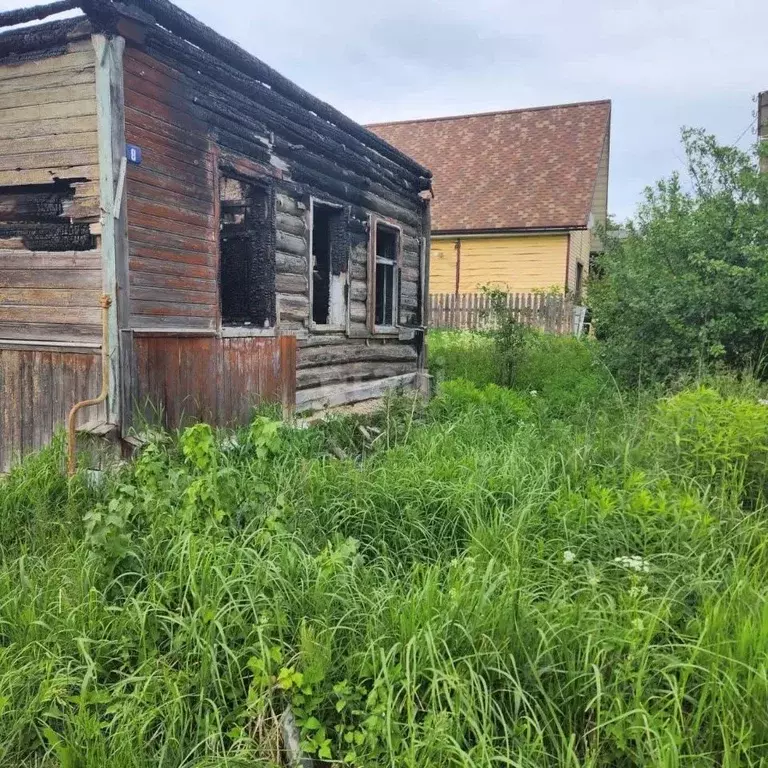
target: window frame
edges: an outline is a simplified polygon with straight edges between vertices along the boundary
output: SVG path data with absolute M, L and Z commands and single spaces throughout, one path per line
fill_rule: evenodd
M 345 205 L 332 202 L 322 198 L 310 196 L 308 208 L 308 235 L 307 270 L 309 307 L 308 312 L 308 330 L 322 333 L 331 333 L 346 332 L 348 328 L 350 281 L 350 258 L 349 248 L 346 256 L 347 266 L 343 287 L 345 292 L 344 302 L 345 306 L 343 321 L 337 323 L 328 323 L 324 324 L 316 323 L 313 318 L 314 286 L 313 274 L 314 242 L 314 215 L 316 205 L 337 210 L 343 219 L 345 218 Z M 330 305 L 329 307 L 329 319 L 330 317 Z
M 369 222 L 368 262 L 367 276 L 368 280 L 367 325 L 370 333 L 376 335 L 398 335 L 400 331 L 400 285 L 403 257 L 403 227 L 396 221 L 387 217 L 370 215 Z M 393 284 L 392 288 L 393 320 L 392 325 L 379 325 L 375 323 L 376 313 L 376 265 L 380 263 L 391 263 L 393 267 Z M 377 236 L 379 227 L 394 231 L 397 238 L 396 255 L 394 259 L 380 259 L 377 254 Z

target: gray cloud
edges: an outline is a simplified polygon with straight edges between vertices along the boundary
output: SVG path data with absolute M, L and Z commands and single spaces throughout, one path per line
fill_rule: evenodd
M 609 208 L 621 218 L 632 213 L 644 186 L 682 166 L 678 132 L 682 125 L 700 125 L 716 133 L 722 141 L 746 146 L 753 140 L 753 94 L 768 87 L 768 60 L 765 53 L 765 31 L 768 27 L 768 4 L 763 0 L 509 0 L 295 0 L 279 3 L 257 3 L 240 0 L 180 0 L 180 5 L 291 78 L 361 122 L 410 118 L 604 98 L 614 100 Z M 0 0 L 0 8 L 17 7 L 20 0 Z

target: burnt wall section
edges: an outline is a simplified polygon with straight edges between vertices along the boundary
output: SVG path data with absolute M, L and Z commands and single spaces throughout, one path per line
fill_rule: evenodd
M 348 232 L 351 251 L 367 251 L 367 222 L 371 213 L 389 218 L 403 227 L 405 268 L 402 274 L 402 324 L 416 324 L 418 299 L 419 239 L 422 235 L 422 204 L 418 193 L 424 182 L 413 169 L 398 164 L 315 114 L 158 27 L 147 30 L 143 49 L 131 46 L 126 50 L 125 73 L 127 141 L 147 148 L 143 164 L 129 171 L 129 197 L 158 196 L 147 185 L 171 193 L 178 211 L 194 227 L 207 225 L 206 217 L 215 216 L 213 203 L 202 187 L 209 183 L 206 170 L 212 168 L 211 153 L 220 152 L 220 166 L 230 156 L 250 165 L 252 174 L 273 178 L 276 192 L 276 284 L 278 323 L 286 328 L 305 327 L 309 320 L 307 209 L 310 197 L 344 206 L 348 213 Z M 176 263 L 195 263 L 199 280 L 215 280 L 216 270 L 205 245 L 193 247 L 192 238 L 207 239 L 198 229 L 187 229 L 184 238 L 172 242 Z M 159 233 L 148 243 L 144 225 L 141 242 L 131 234 L 132 267 L 144 269 L 149 255 L 145 246 L 138 254 L 133 243 L 160 248 Z M 201 306 L 196 311 L 188 300 L 177 302 L 187 307 L 173 312 L 184 325 L 201 327 Z M 365 332 L 365 291 L 357 291 L 359 305 L 351 313 L 351 322 L 361 334 Z M 365 258 L 360 255 L 356 281 L 366 283 Z M 129 227 L 134 228 L 137 202 L 129 203 Z M 207 296 L 196 297 L 213 301 L 214 288 L 211 284 Z M 198 293 L 206 293 L 206 285 L 197 283 Z M 178 288 L 191 291 L 191 283 Z M 137 191 L 135 181 L 145 185 Z
M 223 294 L 232 278 L 225 263 L 227 246 L 219 239 L 234 234 L 238 215 L 229 191 L 233 180 L 242 185 L 262 185 L 273 192 L 274 317 L 278 332 L 299 332 L 296 408 L 305 411 L 380 397 L 391 388 L 417 386 L 422 365 L 419 306 L 424 277 L 422 243 L 429 233 L 420 192 L 425 186 L 417 168 L 387 155 L 301 105 L 159 27 L 149 27 L 140 44 L 129 41 L 124 58 L 127 142 L 142 147 L 143 164 L 129 167 L 127 192 L 130 253 L 131 323 L 137 334 L 163 329 L 168 333 L 219 332 L 221 325 L 243 324 L 243 317 L 222 317 Z M 330 272 L 343 278 L 345 305 L 341 323 L 319 331 L 311 327 L 310 282 L 311 201 L 340 207 L 344 232 L 334 230 L 331 239 L 345 251 L 333 253 Z M 384 340 L 368 329 L 368 258 L 370 222 L 378 217 L 403 231 L 397 323 L 401 328 Z M 180 370 L 143 390 L 166 391 L 164 402 L 212 402 L 210 395 L 200 395 L 190 381 L 225 381 Z M 146 347 L 146 374 L 192 356 L 209 361 L 218 336 L 196 339 L 198 353 L 181 346 L 161 356 L 159 336 Z M 264 285 L 272 280 L 268 264 L 264 264 Z
M 220 212 L 219 258 L 220 262 L 219 279 L 221 317 L 223 324 L 272 328 L 275 324 L 275 283 L 274 224 L 275 212 L 274 191 L 271 186 L 249 183 L 236 179 L 222 177 L 219 184 Z
M 6 186 L 0 188 L 0 241 L 18 241 L 25 249 L 33 251 L 46 251 L 92 250 L 96 244 L 88 221 L 74 221 L 69 213 L 74 204 L 75 186 L 70 182 L 56 181 L 48 184 Z
M 20 456 L 43 447 L 49 443 L 55 431 L 64 424 L 69 410 L 74 403 L 93 396 L 99 391 L 101 384 L 101 364 L 99 351 L 72 351 L 17 349 L 5 347 L 0 343 L 0 461 L 0 472 L 7 472 Z M 104 403 L 97 407 L 81 411 L 78 417 L 78 426 L 93 419 L 106 419 Z
M 82 343 L 100 340 L 101 256 L 97 248 L 100 212 L 95 82 L 95 55 L 91 39 L 70 39 L 87 33 L 83 21 L 41 25 L 32 37 L 20 37 L 22 32 L 0 34 L 0 234 L 0 339 Z M 54 47 L 38 49 L 48 43 Z

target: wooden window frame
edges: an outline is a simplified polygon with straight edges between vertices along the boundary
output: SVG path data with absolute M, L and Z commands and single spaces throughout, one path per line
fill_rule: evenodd
M 345 205 L 331 202 L 321 198 L 310 196 L 308 208 L 308 239 L 307 267 L 309 307 L 308 314 L 308 329 L 313 332 L 324 333 L 348 332 L 350 277 L 350 254 L 348 249 L 347 256 L 347 267 L 344 287 L 345 293 L 345 308 L 343 321 L 339 323 L 318 324 L 313 321 L 313 302 L 314 296 L 313 273 L 313 254 L 314 244 L 313 240 L 314 224 L 314 215 L 315 205 L 336 209 L 345 217 Z
M 402 270 L 403 256 L 403 227 L 394 220 L 384 217 L 371 215 L 369 220 L 368 260 L 367 271 L 368 284 L 367 305 L 367 325 L 370 333 L 376 335 L 398 335 L 400 330 L 400 278 Z M 396 257 L 393 261 L 393 324 L 385 326 L 375 324 L 376 308 L 376 266 L 378 262 L 377 251 L 377 232 L 379 226 L 395 231 L 397 235 L 397 252 Z

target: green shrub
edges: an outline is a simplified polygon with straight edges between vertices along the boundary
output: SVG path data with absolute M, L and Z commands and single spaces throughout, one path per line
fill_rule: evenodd
M 725 397 L 713 389 L 701 386 L 693 390 L 684 391 L 661 402 L 651 435 L 654 443 L 665 450 L 665 457 L 669 465 L 708 482 L 713 482 L 733 496 L 736 504 L 746 495 L 754 504 L 764 491 L 768 480 L 768 406 L 738 397 Z
M 607 238 L 608 250 L 597 262 L 603 278 L 591 281 L 589 296 L 594 322 L 606 362 L 625 384 L 674 379 L 682 373 L 698 375 L 720 364 L 739 370 L 749 366 L 764 373 L 762 365 L 768 334 L 768 174 L 760 174 L 756 156 L 716 142 L 715 138 L 700 131 L 684 130 L 683 139 L 692 189 L 686 191 L 677 173 L 648 190 L 635 222 L 631 222 L 626 239 Z

